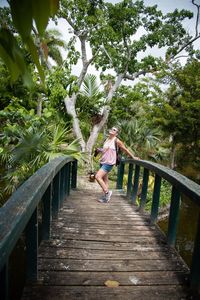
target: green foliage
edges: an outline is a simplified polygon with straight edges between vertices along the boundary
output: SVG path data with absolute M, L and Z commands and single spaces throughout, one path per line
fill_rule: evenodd
M 36 46 L 33 41 L 31 34 L 33 23 L 34 21 L 39 34 L 39 35 L 43 35 L 45 30 L 48 23 L 48 19 L 55 14 L 58 8 L 59 0 L 46 0 L 42 1 L 28 0 L 24 0 L 20 1 L 10 0 L 9 3 L 11 11 L 12 20 L 15 27 L 29 51 L 34 62 L 37 68 L 42 82 L 44 83 L 44 72 L 41 66 L 38 55 Z M 25 85 L 30 88 L 33 86 L 31 79 L 30 73 L 27 66 L 26 61 L 23 55 L 23 52 L 12 32 L 6 28 L 0 28 L 0 56 L 8 68 L 11 75 L 11 81 L 13 82 L 17 80 L 21 75 Z M 8 15 L 7 10 L 4 11 L 8 20 Z
M 108 127 L 110 127 L 118 123 L 122 120 L 125 120 L 130 121 L 134 118 L 138 118 L 142 115 L 144 114 L 143 103 L 144 102 L 143 95 L 140 91 L 128 86 L 121 85 L 115 94 L 113 98 L 112 102 L 110 106 L 110 114 L 108 123 Z
M 47 119 L 37 117 L 33 112 L 29 112 L 25 111 L 11 112 L 1 112 L 2 130 L 1 134 L 0 155 L 0 163 L 3 170 L 1 183 L 0 185 L 5 187 L 2 193 L 5 197 L 9 196 L 20 184 L 37 170 L 51 159 L 61 155 L 69 155 L 78 159 L 81 157 L 78 142 L 77 140 L 73 140 L 73 136 L 70 130 L 61 124 L 55 124 L 52 118 L 52 122 L 47 121 Z
M 162 181 L 160 193 L 160 199 L 159 208 L 161 209 L 165 207 L 170 204 L 171 198 L 171 186 L 167 181 L 163 179 Z M 144 210 L 151 211 L 152 200 L 153 196 L 153 186 L 150 186 L 152 187 L 148 188 L 147 199 L 146 205 Z
M 81 121 L 80 125 L 83 132 L 84 137 L 87 138 L 89 137 L 92 126 L 100 121 L 102 117 L 101 110 L 104 105 L 103 93 L 101 93 L 98 85 L 96 81 L 96 76 L 92 75 L 88 74 L 90 75 L 87 75 L 84 81 L 82 89 L 80 93 L 77 98 L 77 100 L 76 111 L 78 116 Z
M 156 6 L 145 6 L 143 1 L 133 1 L 122 1 L 114 5 L 110 3 L 105 3 L 105 8 L 104 21 L 102 21 L 101 26 L 92 35 L 90 40 L 94 54 L 98 49 L 98 55 L 95 60 L 96 66 L 104 71 L 111 68 L 118 74 L 125 72 L 128 75 L 133 75 L 138 72 L 142 72 L 144 74 L 150 71 L 157 70 L 160 66 L 161 60 L 151 55 L 145 56 L 144 54 L 147 49 L 155 47 L 162 48 L 166 47 L 169 56 L 173 52 L 175 55 L 178 51 L 191 37 L 189 37 L 182 25 L 182 21 L 187 18 L 190 18 L 194 15 L 190 12 L 185 10 L 178 11 L 177 8 L 174 12 L 164 15 Z M 139 54 L 143 59 L 138 59 Z M 142 27 L 143 29 L 142 35 L 140 31 Z M 99 48 L 99 44 L 103 45 Z M 140 37 L 138 40 L 138 34 Z
M 119 127 L 121 132 L 120 134 L 120 138 L 136 155 L 144 159 L 150 159 L 156 161 L 161 161 L 166 159 L 169 155 L 169 151 L 163 147 L 162 132 L 157 128 L 150 128 L 147 122 L 146 124 L 142 118 L 138 120 L 136 119 L 128 120 L 130 121 L 123 120 L 119 123 Z
M 19 76 L 20 75 L 21 75 L 25 85 L 29 87 L 31 87 L 32 86 L 30 73 L 24 59 L 22 50 L 21 49 L 18 45 L 16 38 L 13 36 L 9 30 L 2 28 L 0 31 L 0 56 L 8 68 L 11 76 L 11 82 L 13 82 L 17 80 Z

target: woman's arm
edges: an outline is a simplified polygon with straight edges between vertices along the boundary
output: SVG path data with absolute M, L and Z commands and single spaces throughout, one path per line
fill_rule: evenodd
M 125 146 L 123 142 L 121 140 L 117 139 L 117 144 L 120 149 L 129 156 L 134 159 L 139 159 L 139 157 L 134 156 Z

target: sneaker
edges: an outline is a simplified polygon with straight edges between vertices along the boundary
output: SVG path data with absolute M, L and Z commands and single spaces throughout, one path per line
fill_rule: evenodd
M 102 203 L 107 203 L 105 196 L 103 199 L 103 197 L 96 200 L 99 202 Z
M 112 191 L 107 191 L 109 192 L 105 194 L 105 201 L 106 203 L 109 202 L 112 194 Z

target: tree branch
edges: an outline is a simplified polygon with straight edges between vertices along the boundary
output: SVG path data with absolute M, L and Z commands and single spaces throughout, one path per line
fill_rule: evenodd
M 195 27 L 196 33 L 195 37 L 197 37 L 199 35 L 198 30 L 199 19 L 200 9 L 200 5 L 196 4 L 194 0 L 192 0 L 192 4 L 196 6 L 197 10 L 196 23 Z
M 179 49 L 177 53 L 169 59 L 170 62 L 174 60 L 175 58 L 176 60 L 176 56 L 183 51 L 186 47 L 190 45 L 195 41 L 200 38 L 200 35 L 199 35 L 197 36 L 196 36 L 191 40 Z
M 132 75 L 126 74 L 124 76 L 125 79 L 132 80 L 133 81 L 141 75 L 145 75 L 147 73 L 151 73 L 151 72 L 156 70 L 151 70 L 147 71 L 143 70 L 141 71 L 140 71 Z
M 104 45 L 104 42 L 102 45 L 102 48 L 108 58 L 112 65 L 114 65 L 113 62 L 113 61 L 106 49 Z
M 198 27 L 200 15 L 200 5 L 196 4 L 195 1 L 196 0 L 192 0 L 192 4 L 197 7 L 197 13 L 195 25 L 195 36 L 188 42 L 179 49 L 177 53 L 170 58 L 169 61 L 174 61 L 172 60 L 176 59 L 176 56 L 183 51 L 186 47 L 190 45 L 195 41 L 200 38 L 200 33 L 199 35 Z

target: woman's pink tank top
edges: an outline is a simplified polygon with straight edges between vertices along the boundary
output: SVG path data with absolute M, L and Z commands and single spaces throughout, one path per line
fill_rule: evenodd
M 108 138 L 105 142 L 103 146 L 102 156 L 100 160 L 101 165 L 102 164 L 115 165 L 116 163 L 116 147 L 115 145 L 116 137 L 112 138 L 114 139 L 110 139 Z

